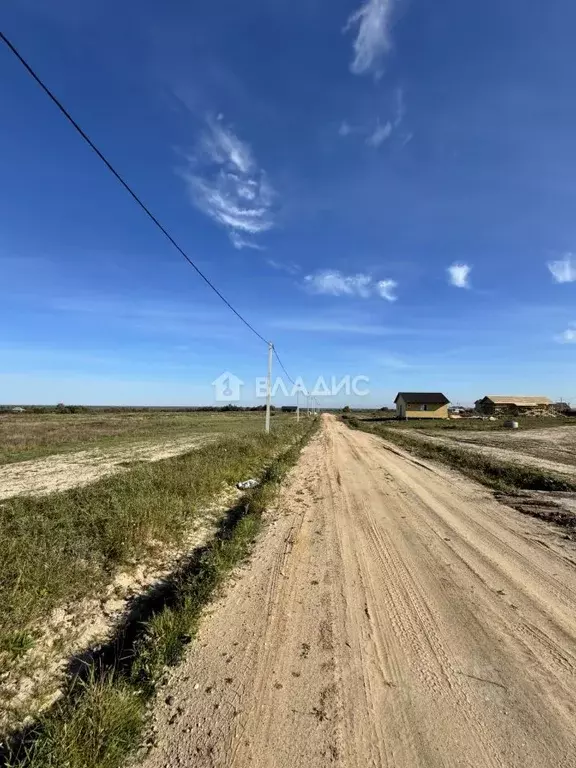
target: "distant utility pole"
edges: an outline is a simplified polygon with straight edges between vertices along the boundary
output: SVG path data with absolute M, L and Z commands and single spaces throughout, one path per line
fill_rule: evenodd
M 297 390 L 297 405 L 296 414 L 297 422 L 299 422 L 300 418 L 300 409 L 299 398 L 300 392 L 301 391 Z
M 268 341 L 268 370 L 267 377 L 266 400 L 265 432 L 270 433 L 270 420 L 271 398 L 271 385 L 272 369 L 273 343 Z

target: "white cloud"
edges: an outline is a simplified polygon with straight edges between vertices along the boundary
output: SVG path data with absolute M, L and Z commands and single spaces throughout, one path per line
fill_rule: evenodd
M 293 262 L 289 262 L 283 263 L 270 258 L 267 261 L 268 265 L 274 269 L 281 271 L 287 272 L 289 274 L 293 275 L 297 274 L 300 270 L 300 266 Z
M 394 93 L 394 102 L 392 113 L 383 125 L 377 117 L 375 127 L 373 121 L 367 121 L 353 125 L 345 119 L 340 125 L 338 129 L 339 136 L 345 138 L 352 135 L 356 135 L 364 137 L 365 145 L 377 148 L 394 134 L 397 133 L 403 147 L 412 137 L 411 133 L 407 135 L 400 132 L 406 113 L 406 109 L 403 89 L 399 86 Z
M 412 132 L 408 132 L 410 133 L 405 134 L 401 142 L 400 147 L 401 149 L 407 145 L 414 137 L 414 133 Z
M 387 122 L 384 126 L 378 123 L 375 129 L 366 139 L 366 145 L 377 148 L 391 136 L 393 128 L 391 123 Z
M 326 270 L 313 275 L 307 275 L 304 279 L 305 283 L 310 290 L 314 293 L 338 296 L 345 295 L 354 296 L 359 296 L 363 298 L 370 296 L 372 279 L 369 275 L 359 274 L 352 276 L 346 276 L 338 271 Z
M 394 127 L 399 127 L 402 123 L 404 119 L 406 112 L 405 102 L 404 97 L 404 91 L 400 86 L 396 91 L 396 107 L 394 121 Z
M 392 291 L 398 284 L 392 280 L 384 280 L 374 283 L 370 275 L 359 273 L 355 275 L 344 275 L 337 270 L 325 270 L 304 277 L 304 284 L 312 293 L 336 296 L 354 296 L 362 298 L 368 298 L 373 295 L 377 295 L 389 301 L 397 300 Z
M 126 327 L 150 334 L 171 334 L 197 338 L 230 338 L 229 325 L 218 308 L 205 305 L 197 305 L 193 307 L 175 302 L 164 303 L 139 299 L 132 301 L 120 296 L 93 296 L 91 293 L 72 297 L 52 298 L 48 304 L 52 309 L 74 315 L 93 315 L 93 322 L 105 323 L 115 328 Z
M 230 239 L 233 245 L 236 249 L 240 250 L 244 248 L 248 248 L 261 251 L 266 250 L 265 247 L 258 244 L 250 240 L 246 239 L 241 235 L 233 230 L 230 234 Z
M 455 263 L 447 269 L 450 284 L 459 288 L 470 288 L 469 278 L 471 267 L 465 264 Z
M 555 339 L 558 343 L 567 344 L 576 344 L 576 324 L 573 324 L 573 327 L 567 329 L 560 334 L 555 337 Z
M 239 139 L 230 128 L 225 127 L 220 120 L 209 119 L 196 154 L 187 158 L 188 166 L 179 172 L 187 183 L 192 202 L 202 211 L 228 230 L 233 245 L 237 248 L 249 247 L 260 248 L 255 243 L 246 239 L 246 235 L 257 235 L 270 229 L 274 226 L 273 203 L 275 194 L 264 170 L 259 167 L 254 158 L 250 147 Z
M 230 130 L 223 126 L 220 119 L 214 121 L 209 119 L 208 124 L 209 131 L 202 138 L 202 143 L 205 153 L 215 164 L 222 165 L 229 163 L 242 173 L 247 174 L 253 170 L 255 163 L 249 146 L 245 144 Z
M 346 137 L 352 133 L 353 132 L 353 128 L 352 127 L 347 121 L 343 121 L 339 127 L 339 128 L 338 132 L 341 137 Z
M 394 355 L 386 355 L 382 356 L 379 356 L 376 361 L 378 364 L 384 367 L 396 370 L 404 370 L 413 367 L 408 363 L 402 359 L 397 357 Z
M 396 301 L 397 297 L 394 295 L 394 291 L 397 286 L 397 282 L 393 280 L 390 279 L 386 280 L 382 280 L 378 282 L 376 287 L 377 291 L 381 297 L 391 302 Z
M 407 328 L 380 326 L 368 321 L 360 322 L 347 318 L 336 320 L 329 318 L 297 318 L 291 317 L 271 322 L 273 326 L 287 330 L 312 333 L 339 334 L 347 333 L 356 335 L 377 336 L 400 336 L 421 334 L 422 332 Z
M 380 62 L 384 55 L 389 52 L 391 45 L 390 34 L 391 16 L 393 5 L 393 0 L 366 0 L 365 4 L 349 17 L 345 28 L 345 32 L 357 27 L 357 34 L 354 43 L 354 57 L 350 67 L 352 73 L 362 75 L 373 71 L 376 75 L 380 74 Z
M 550 262 L 547 263 L 547 266 L 552 275 L 555 282 L 560 283 L 568 283 L 576 281 L 576 264 L 573 259 L 573 254 L 567 253 L 563 259 Z

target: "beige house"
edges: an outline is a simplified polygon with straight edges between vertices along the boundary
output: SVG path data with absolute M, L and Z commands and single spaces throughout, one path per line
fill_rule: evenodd
M 492 395 L 488 395 L 483 398 L 476 401 L 475 406 L 477 411 L 484 414 L 489 415 L 508 412 L 518 414 L 551 410 L 553 405 L 552 401 L 548 397 L 542 396 Z
M 397 417 L 401 419 L 427 418 L 430 419 L 444 419 L 448 418 L 448 405 L 450 401 L 441 393 L 423 393 L 399 392 L 395 400 Z

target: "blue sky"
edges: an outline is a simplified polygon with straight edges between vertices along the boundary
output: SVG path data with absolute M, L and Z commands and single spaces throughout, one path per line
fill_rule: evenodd
M 574 31 L 576 6 L 567 0 L 551 3 L 400 0 L 216 0 L 207 6 L 188 2 L 122 4 L 106 1 L 88 5 L 67 0 L 20 0 L 2 4 L 1 28 L 203 270 L 264 336 L 273 340 L 290 374 L 311 383 L 319 376 L 368 375 L 372 394 L 362 400 L 338 397 L 333 404 L 389 405 L 398 390 L 442 390 L 454 402 L 470 402 L 487 393 L 544 394 L 576 400 L 576 180 L 576 124 Z M 183 404 L 212 402 L 211 382 L 227 369 L 246 381 L 244 401 L 254 401 L 251 381 L 265 373 L 266 349 L 213 295 L 145 217 L 6 49 L 0 49 L 0 212 L 0 323 L 0 402 Z

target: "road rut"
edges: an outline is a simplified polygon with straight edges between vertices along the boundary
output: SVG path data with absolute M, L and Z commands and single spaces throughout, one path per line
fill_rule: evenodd
M 322 766 L 413 768 L 443 766 L 552 768 L 576 766 L 576 552 L 553 528 L 496 502 L 487 491 L 449 470 L 417 460 L 370 434 L 352 431 L 332 417 L 324 416 L 322 431 L 304 451 L 283 492 L 276 511 L 252 558 L 208 614 L 184 663 L 174 673 L 154 712 L 155 746 L 143 761 L 144 768 L 195 766 L 275 768 L 314 768 Z

